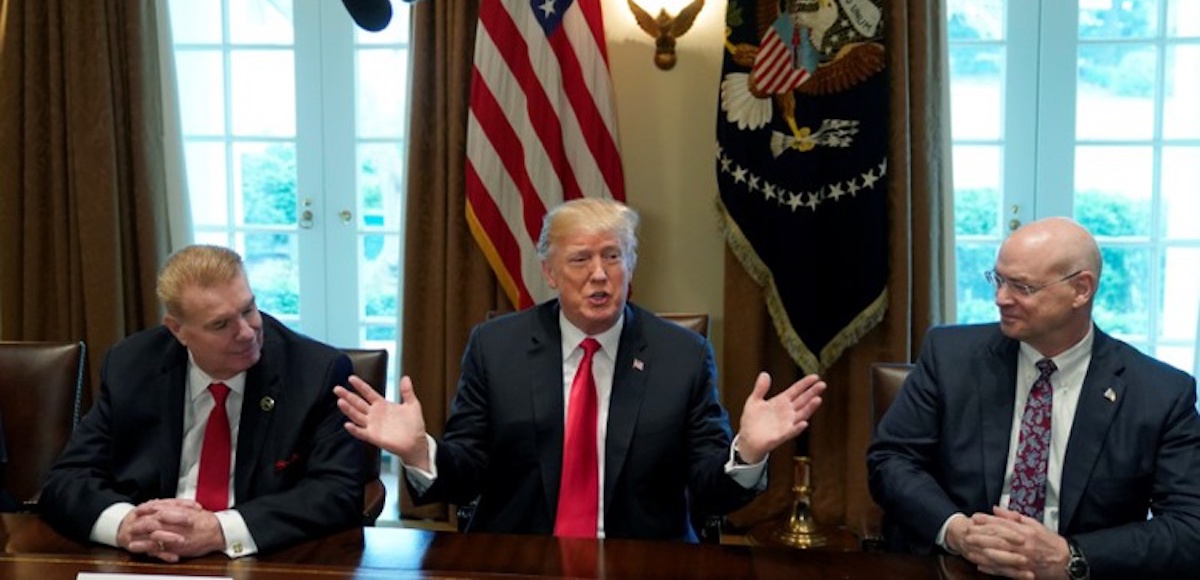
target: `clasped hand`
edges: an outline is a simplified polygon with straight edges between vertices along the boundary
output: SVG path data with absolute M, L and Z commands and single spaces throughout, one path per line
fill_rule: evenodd
M 124 517 L 118 529 L 117 540 L 119 546 L 131 552 L 144 554 L 171 563 L 177 562 L 183 557 L 195 557 L 224 549 L 224 535 L 216 516 L 192 500 L 169 498 L 152 500 L 137 506 Z
M 982 573 L 1022 579 L 1066 578 L 1066 565 L 1069 558 L 1069 551 L 1065 538 L 1051 531 L 1038 521 L 1014 511 L 998 506 L 993 509 L 994 515 L 976 513 L 968 518 L 956 517 L 947 530 L 947 542 L 949 546 L 975 565 Z

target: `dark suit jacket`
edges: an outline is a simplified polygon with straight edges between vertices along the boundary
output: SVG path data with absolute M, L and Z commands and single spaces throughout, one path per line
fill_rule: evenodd
M 727 415 L 717 401 L 715 365 L 710 344 L 703 337 L 628 304 L 615 363 L 605 450 L 604 515 L 606 537 L 617 538 L 696 539 L 688 518 L 689 506 L 708 514 L 724 514 L 748 502 L 757 492 L 743 488 L 723 472 L 732 439 Z M 564 421 L 563 366 L 558 302 L 553 300 L 525 311 L 495 319 L 474 328 L 462 360 L 462 373 L 443 441 L 439 442 L 436 459 L 439 478 L 418 502 L 445 501 L 464 504 L 479 496 L 469 531 L 553 534 L 562 461 Z
M 1065 454 L 1061 485 L 1059 534 L 1075 539 L 1091 565 L 1093 578 L 1192 575 L 1200 566 L 1200 418 L 1196 415 L 1196 379 L 1145 355 L 1096 329 L 1091 357 Z M 1001 496 L 1013 415 L 1019 343 L 1004 336 L 996 324 L 933 329 L 927 334 L 918 363 L 878 428 L 868 453 L 871 494 L 888 515 L 894 537 L 911 550 L 928 553 L 943 522 L 954 513 L 990 512 Z M 1104 396 L 1110 388 L 1116 400 Z
M 261 552 L 361 523 L 363 480 L 366 469 L 362 446 L 343 429 L 344 418 L 331 391 L 334 385 L 345 384 L 352 367 L 348 358 L 337 350 L 295 333 L 264 313 L 264 342 L 260 361 L 248 371 L 234 466 L 235 505 Z M 106 354 L 100 396 L 73 434 L 65 450 L 51 470 L 39 504 L 44 518 L 62 533 L 84 542 L 101 511 L 118 501 L 139 504 L 151 499 L 175 497 L 180 466 L 188 357 L 186 349 L 162 326 L 135 334 L 116 345 Z M 266 396 L 275 400 L 269 411 L 259 403 Z

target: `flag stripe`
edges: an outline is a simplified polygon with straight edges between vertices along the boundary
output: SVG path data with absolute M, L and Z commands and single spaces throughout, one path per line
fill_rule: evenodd
M 476 40 L 467 133 L 467 218 L 469 227 L 513 304 L 521 309 L 552 295 L 542 280 L 535 247 L 545 210 L 563 201 L 587 195 L 624 199 L 624 180 L 620 162 L 600 0 L 543 0 L 535 4 L 527 0 L 481 0 Z

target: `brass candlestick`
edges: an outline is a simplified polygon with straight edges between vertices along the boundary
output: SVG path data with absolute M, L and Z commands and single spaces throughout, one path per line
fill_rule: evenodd
M 810 504 L 812 488 L 810 474 L 810 459 L 805 456 L 794 457 L 795 466 L 794 483 L 792 490 L 795 496 L 790 517 L 774 531 L 773 538 L 783 544 L 796 548 L 805 549 L 826 546 L 827 540 L 824 534 L 820 533 L 810 511 Z

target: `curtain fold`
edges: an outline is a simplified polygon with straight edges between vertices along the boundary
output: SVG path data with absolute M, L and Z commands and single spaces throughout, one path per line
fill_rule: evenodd
M 485 319 L 490 311 L 512 309 L 469 231 L 466 219 L 465 169 L 466 127 L 478 0 L 459 2 L 422 2 L 413 4 L 412 91 L 405 240 L 404 306 L 402 373 L 411 376 L 431 434 L 441 436 L 459 375 L 461 353 L 472 327 Z M 400 509 L 402 519 L 452 520 L 446 505 L 440 504 L 416 507 L 402 490 Z
M 792 504 L 793 454 L 808 455 L 812 458 L 813 514 L 818 523 L 844 526 L 859 533 L 870 523 L 875 507 L 868 494 L 865 453 L 873 428 L 868 370 L 873 362 L 912 361 L 924 333 L 931 324 L 944 322 L 945 296 L 953 291 L 942 277 L 947 271 L 952 220 L 949 141 L 948 77 L 944 15 L 941 3 L 922 0 L 885 1 L 885 41 L 888 57 L 890 123 L 888 157 L 889 264 L 888 305 L 884 320 L 848 351 L 822 376 L 829 386 L 808 434 L 771 454 L 769 489 L 751 504 L 729 517 L 734 528 L 746 528 L 768 519 L 785 517 Z M 773 393 L 797 379 L 802 373 L 786 355 L 771 322 L 759 288 L 727 248 L 725 296 L 725 372 L 730 388 L 724 396 L 733 416 L 749 393 L 750 382 L 742 379 L 762 368 L 773 374 Z
M 156 271 L 167 246 L 164 233 L 162 117 L 155 7 L 153 0 L 4 0 L 0 8 L 0 170 L 0 292 L 0 308 L 4 313 L 0 338 L 15 340 L 83 340 L 88 344 L 93 390 L 103 353 L 120 338 L 157 322 L 159 312 L 154 292 Z

